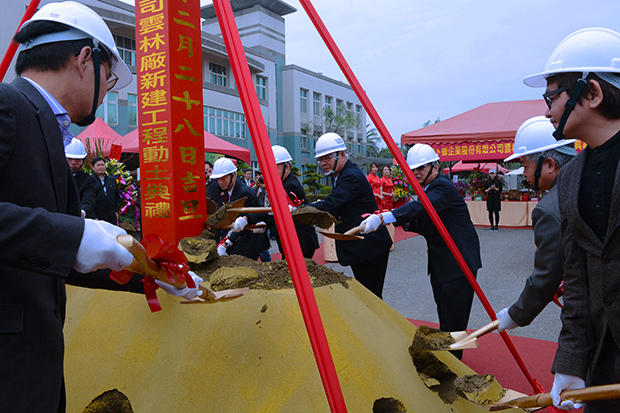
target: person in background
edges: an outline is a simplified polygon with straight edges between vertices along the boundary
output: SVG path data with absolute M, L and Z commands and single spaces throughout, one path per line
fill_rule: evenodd
M 244 170 L 244 177 L 243 181 L 247 186 L 251 188 L 253 187 L 255 183 L 253 179 L 252 181 L 252 169 L 248 168 Z
M 81 169 L 87 154 L 84 146 L 82 142 L 76 138 L 72 138 L 70 144 L 65 147 L 65 156 L 73 174 L 79 192 L 81 203 L 81 211 L 82 217 L 91 218 L 97 218 L 95 210 L 97 183 L 93 177 Z
M 96 219 L 103 220 L 114 225 L 118 225 L 118 212 L 121 206 L 122 201 L 115 177 L 106 174 L 106 161 L 101 157 L 96 157 L 91 162 L 93 170 L 93 176 L 97 182 L 97 189 L 95 195 L 95 213 Z
M 564 259 L 561 238 L 561 222 L 557 189 L 557 176 L 562 168 L 577 154 L 573 146 L 574 140 L 557 140 L 553 137 L 554 127 L 543 115 L 526 120 L 516 132 L 514 153 L 503 161 L 508 162 L 519 158 L 524 169 L 524 174 L 529 184 L 538 189 L 548 191 L 532 211 L 532 225 L 536 247 L 534 258 L 534 269 L 526 282 L 523 290 L 515 303 L 497 313 L 497 317 L 500 322 L 499 332 L 529 325 L 554 297 L 563 279 L 563 267 Z
M 380 183 L 381 185 L 381 193 L 383 198 L 378 204 L 380 210 L 392 210 L 394 207 L 394 184 L 391 178 L 391 170 L 389 166 L 386 165 L 382 167 L 382 175 Z
M 267 193 L 262 175 L 260 171 L 256 171 L 256 178 L 254 187 L 252 188 L 254 191 L 259 202 L 259 205 L 264 206 L 270 206 L 267 197 Z
M 205 163 L 205 172 L 206 180 L 207 184 L 210 180 L 210 177 L 212 173 L 213 168 L 213 164 L 211 162 L 207 161 Z
M 474 290 L 420 201 L 412 201 L 392 211 L 369 216 L 359 225 L 364 226 L 362 233 L 368 234 L 380 229 L 385 229 L 383 224 L 406 225 L 405 229 L 423 235 L 428 245 L 428 271 L 437 308 L 441 330 L 448 332 L 466 330 L 473 301 Z M 471 220 L 467 206 L 462 197 L 450 180 L 440 173 L 439 164 L 439 157 L 429 145 L 417 144 L 409 149 L 407 156 L 408 164 L 465 260 L 474 277 L 481 266 L 480 247 L 477 233 Z M 462 358 L 462 350 L 451 352 L 458 358 Z
M 346 145 L 341 137 L 335 133 L 326 133 L 317 140 L 315 147 L 315 157 L 326 175 L 334 175 L 333 191 L 325 199 L 309 204 L 320 210 L 330 212 L 338 221 L 334 229 L 338 233 L 343 233 L 359 225 L 362 221 L 362 215 L 374 213 L 377 209 L 377 204 L 370 185 L 357 165 L 347 158 Z M 389 255 L 389 250 L 392 245 L 392 241 L 386 228 L 381 228 L 374 233 L 367 235 L 363 240 L 349 241 L 336 240 L 335 245 L 339 263 L 344 266 L 350 266 L 355 278 L 363 285 L 381 299 Z
M 487 195 L 487 209 L 491 226 L 490 231 L 498 231 L 498 227 L 501 208 L 501 197 L 500 197 L 503 187 L 502 181 L 497 175 L 496 170 L 491 168 L 489 171 L 489 178 L 485 181 L 484 190 Z M 495 217 L 495 222 L 492 218 Z
M 620 172 L 618 168 L 620 156 L 620 46 L 620 33 L 604 28 L 586 28 L 573 33 L 560 42 L 549 58 L 543 71 L 525 78 L 524 84 L 534 87 L 547 87 L 543 95 L 548 107 L 545 115 L 556 129 L 553 136 L 557 139 L 578 139 L 587 144 L 586 148 L 562 168 L 557 179 L 558 202 L 560 211 L 564 260 L 564 288 L 561 331 L 558 341 L 558 348 L 552 367 L 555 377 L 551 393 L 555 405 L 565 409 L 577 408 L 580 404 L 561 400 L 560 393 L 564 390 L 596 385 L 620 383 L 620 224 Z M 587 402 L 585 412 L 620 412 L 620 400 Z
M 65 159 L 64 147 L 71 144 L 73 136 L 68 130 L 71 122 L 84 126 L 94 122 L 95 112 L 107 91 L 122 89 L 132 81 L 132 73 L 119 55 L 112 34 L 103 19 L 91 9 L 78 2 L 47 3 L 20 27 L 14 39 L 21 46 L 15 65 L 16 79 L 10 83 L 0 83 L 0 231 L 0 405 L 0 412 L 24 413 L 31 412 L 65 413 L 66 409 L 63 326 L 66 314 L 66 284 L 83 287 L 142 292 L 141 277 L 135 276 L 123 286 L 110 279 L 110 269 L 119 270 L 132 263 L 133 256 L 116 241 L 117 235 L 126 235 L 125 231 L 106 222 L 80 217 L 80 196 L 70 167 Z
M 373 161 L 370 166 L 370 173 L 366 177 L 366 178 L 370 185 L 374 196 L 375 196 L 378 206 L 384 198 L 381 191 L 381 178 L 377 175 L 379 170 L 379 165 Z
M 209 185 L 208 190 L 207 197 L 214 201 L 219 208 L 226 203 L 235 201 L 242 198 L 247 198 L 244 207 L 256 207 L 260 206 L 253 190 L 242 182 L 237 179 L 237 168 L 230 159 L 222 157 L 215 162 L 211 177 L 218 183 L 217 187 Z M 260 254 L 266 249 L 268 249 L 270 244 L 265 231 L 266 226 L 250 230 L 237 232 L 231 231 L 227 234 L 223 231 L 216 233 L 216 240 L 221 242 L 218 246 L 218 255 L 224 255 L 236 254 L 244 256 L 257 261 Z

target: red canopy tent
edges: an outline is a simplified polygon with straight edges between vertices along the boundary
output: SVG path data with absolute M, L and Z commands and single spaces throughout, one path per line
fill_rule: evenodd
M 251 160 L 251 153 L 249 149 L 238 146 L 228 142 L 204 130 L 204 146 L 205 152 L 219 153 L 240 159 L 250 165 Z M 131 132 L 121 137 L 112 143 L 122 146 L 122 153 L 138 153 L 139 151 L 138 129 L 136 129 Z
M 471 171 L 476 171 L 483 172 L 487 174 L 489 173 L 489 169 L 495 169 L 497 173 L 501 173 L 505 174 L 511 171 L 501 166 L 497 163 L 490 162 L 470 163 L 465 163 L 461 160 L 452 167 L 452 173 Z M 450 168 L 445 167 L 443 173 L 445 174 L 449 174 Z
M 426 143 L 433 147 L 440 157 L 441 161 L 501 161 L 513 153 L 514 139 L 517 130 L 522 123 L 531 117 L 544 115 L 547 107 L 543 99 L 535 100 L 503 102 L 489 103 L 464 113 L 420 129 L 401 135 L 401 144 Z
M 83 142 L 88 151 L 90 149 L 100 148 L 105 156 L 109 156 L 110 149 L 110 145 L 121 138 L 121 135 L 116 132 L 109 126 L 105 122 L 102 118 L 97 117 L 94 122 L 81 132 L 76 138 Z

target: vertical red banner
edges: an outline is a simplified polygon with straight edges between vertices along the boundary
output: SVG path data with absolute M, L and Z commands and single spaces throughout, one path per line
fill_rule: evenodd
M 205 191 L 202 80 L 202 61 L 199 0 L 137 0 L 135 8 L 136 28 L 138 110 L 141 177 L 141 198 L 143 213 L 143 233 L 157 233 L 165 241 L 175 244 L 183 237 L 197 235 L 202 231 L 206 217 L 206 195 Z

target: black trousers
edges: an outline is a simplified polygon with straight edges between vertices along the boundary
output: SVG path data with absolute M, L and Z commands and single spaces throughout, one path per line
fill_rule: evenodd
M 376 295 L 378 297 L 382 299 L 382 292 L 388 263 L 389 251 L 386 251 L 385 253 L 375 258 L 356 264 L 352 264 L 351 266 L 355 279 Z
M 448 332 L 461 331 L 466 330 L 470 314 L 473 301 L 474 292 L 473 288 L 465 276 L 456 279 L 445 283 L 440 282 L 435 274 L 431 274 L 431 284 L 440 322 L 440 330 Z M 462 350 L 451 351 L 459 360 L 462 356 Z M 472 274 L 476 276 L 477 271 Z
M 600 356 L 592 370 L 588 372 L 588 376 L 586 381 L 587 386 L 613 384 L 620 383 L 620 351 L 613 337 L 611 332 L 608 328 L 605 334 L 603 348 Z M 620 412 L 620 400 L 607 400 L 587 403 L 584 412 L 587 413 L 603 413 Z

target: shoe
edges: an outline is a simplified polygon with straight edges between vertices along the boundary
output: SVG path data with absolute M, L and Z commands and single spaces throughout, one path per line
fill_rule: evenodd
M 495 229 L 492 225 L 489 230 L 492 231 L 496 230 Z

